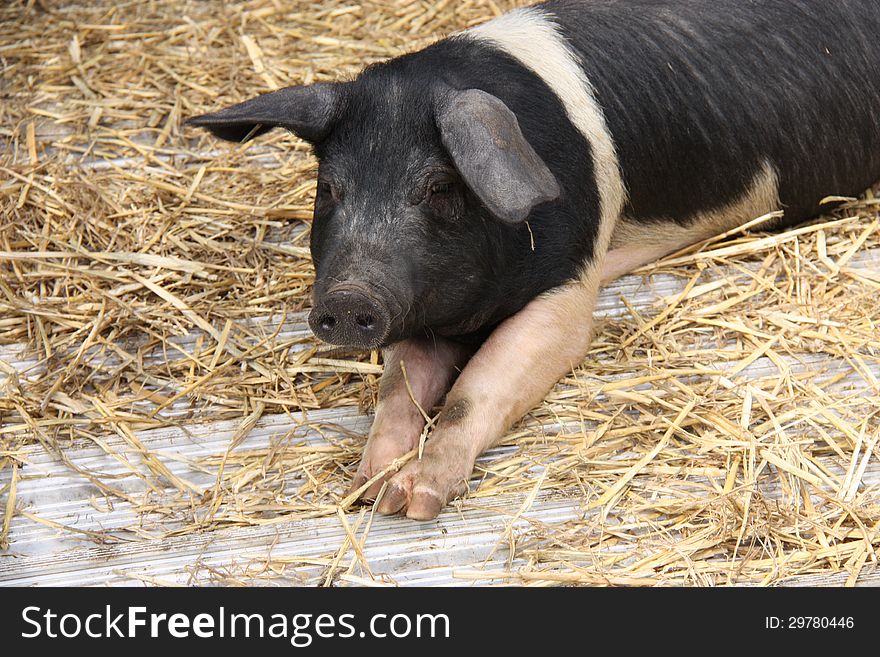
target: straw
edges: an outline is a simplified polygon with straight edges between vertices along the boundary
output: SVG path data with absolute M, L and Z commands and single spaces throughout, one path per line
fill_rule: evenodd
M 263 554 L 225 568 L 197 567 L 192 582 L 252 583 L 293 575 L 310 584 L 386 584 L 394 580 L 368 562 L 373 516 L 346 494 L 362 452 L 365 436 L 310 420 L 316 409 L 373 410 L 382 366 L 379 355 L 327 348 L 302 327 L 314 276 L 308 248 L 316 163 L 305 144 L 279 130 L 246 145 L 227 145 L 181 125 L 184 118 L 288 84 L 350 78 L 363 66 L 413 49 L 520 4 L 500 0 L 369 2 L 125 2 L 7 2 L 0 10 L 0 478 L 0 549 L 16 550 L 15 522 L 29 522 L 91 542 L 160 541 L 169 537 L 326 518 L 341 523 L 345 542 L 301 559 Z M 467 498 L 456 503 L 454 514 L 494 512 L 507 519 L 498 547 L 510 552 L 498 563 L 456 569 L 460 581 L 555 585 L 772 585 L 807 576 L 854 585 L 877 565 L 880 529 L 880 414 L 880 203 L 870 190 L 811 223 L 777 234 L 762 232 L 761 220 L 645 268 L 619 286 L 619 299 L 601 309 L 590 355 L 505 437 L 501 448 L 479 461 Z M 34 450 L 48 452 L 74 476 L 89 481 L 106 505 L 129 504 L 138 519 L 126 527 L 99 532 L 45 518 L 42 509 L 22 506 L 21 491 Z M 227 449 L 186 465 L 209 476 L 207 487 L 176 473 L 172 458 L 142 439 L 144 430 L 195 425 L 234 419 L 240 428 Z M 289 413 L 291 432 L 258 449 L 241 442 L 259 419 Z M 80 466 L 66 455 L 83 446 L 95 447 L 122 471 L 111 476 Z M 560 497 L 578 509 L 569 521 L 543 523 L 534 510 Z M 652 287 L 672 281 L 675 291 L 651 296 Z M 141 581 L 159 586 L 168 580 L 141 574 Z

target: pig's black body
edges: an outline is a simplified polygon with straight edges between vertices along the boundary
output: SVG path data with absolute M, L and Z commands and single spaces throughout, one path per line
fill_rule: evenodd
M 414 53 L 368 68 L 355 81 L 326 86 L 303 100 L 300 87 L 273 104 L 274 93 L 194 121 L 226 138 L 245 139 L 274 126 L 286 126 L 313 143 L 321 164 L 312 239 L 318 301 L 349 280 L 359 285 L 335 299 L 312 325 L 327 340 L 368 347 L 388 344 L 414 335 L 433 334 L 479 342 L 501 321 L 541 294 L 577 278 L 594 258 L 603 201 L 594 145 L 573 123 L 559 92 L 526 64 L 490 42 L 466 31 Z M 552 24 L 573 54 L 604 116 L 604 127 L 613 142 L 625 194 L 622 214 L 631 223 L 674 222 L 682 227 L 744 195 L 760 170 L 771 167 L 787 224 L 815 215 L 826 195 L 856 195 L 880 177 L 880 1 L 867 0 L 565 0 L 536 6 L 522 15 Z M 438 127 L 438 107 L 460 91 L 477 89 L 490 93 L 512 111 L 525 138 L 559 183 L 557 199 L 535 204 L 525 222 L 500 222 L 461 174 Z M 341 330 L 337 318 L 347 303 L 371 330 L 360 338 L 352 321 Z M 434 187 L 449 188 L 426 201 L 425 189 Z

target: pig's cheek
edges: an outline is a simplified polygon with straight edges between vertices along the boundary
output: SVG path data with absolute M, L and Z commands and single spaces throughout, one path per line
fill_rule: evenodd
M 380 502 L 377 510 L 384 514 L 394 514 L 405 510 L 408 518 L 423 521 L 436 518 L 447 503 L 467 492 L 468 488 L 467 482 L 473 467 L 461 453 L 457 455 L 451 454 L 444 450 L 438 450 L 432 453 L 427 450 L 422 459 L 408 463 L 401 471 L 390 479 L 384 495 Z

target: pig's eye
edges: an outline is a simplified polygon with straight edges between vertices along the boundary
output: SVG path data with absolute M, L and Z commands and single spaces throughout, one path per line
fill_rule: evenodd
M 318 180 L 317 184 L 316 195 L 319 200 L 323 202 L 331 201 L 332 202 L 339 202 L 339 197 L 338 192 L 335 186 L 330 182 L 326 180 Z
M 453 184 L 447 180 L 440 182 L 434 182 L 429 185 L 425 200 L 429 202 L 434 201 L 441 201 L 452 192 Z
M 441 182 L 432 184 L 429 189 L 429 196 L 435 196 L 445 194 L 451 192 L 453 188 L 453 184 L 450 182 Z
M 446 178 L 435 180 L 430 182 L 425 190 L 424 196 L 422 202 L 437 215 L 448 218 L 456 214 L 458 205 L 457 195 L 455 194 L 456 186 L 455 182 Z

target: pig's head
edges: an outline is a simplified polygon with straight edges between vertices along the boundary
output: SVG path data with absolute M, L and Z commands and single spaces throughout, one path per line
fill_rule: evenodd
M 498 97 L 477 89 L 457 89 L 443 82 L 429 82 L 398 67 L 379 66 L 368 69 L 353 82 L 316 84 L 286 88 L 189 121 L 227 140 L 244 141 L 276 127 L 286 128 L 313 145 L 320 163 L 310 245 L 317 276 L 309 324 L 319 338 L 335 345 L 376 348 L 429 330 L 449 337 L 475 332 L 493 320 L 506 301 L 507 288 L 499 282 L 516 276 L 528 243 L 528 228 L 522 225 L 534 206 L 559 196 L 559 183 L 522 134 L 516 117 Z

